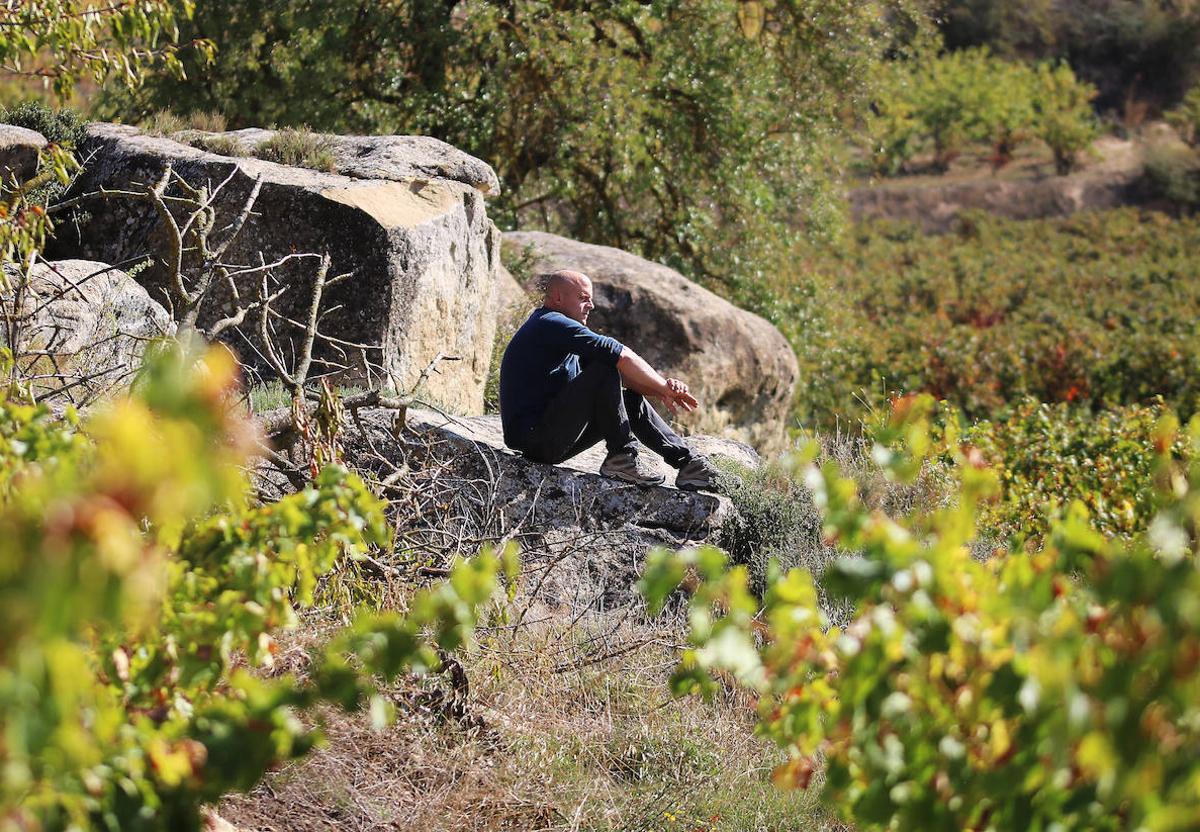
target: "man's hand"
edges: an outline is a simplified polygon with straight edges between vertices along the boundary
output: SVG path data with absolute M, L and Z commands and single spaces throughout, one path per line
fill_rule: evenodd
M 698 401 L 690 392 L 686 383 L 674 378 L 666 378 L 667 394 L 660 397 L 664 404 L 671 413 L 677 415 L 680 408 L 687 412 L 694 411 L 698 406 Z
M 616 365 L 625 386 L 647 397 L 660 399 L 672 414 L 678 414 L 680 409 L 689 412 L 696 410 L 699 403 L 691 393 L 685 383 L 677 379 L 663 377 L 631 349 L 625 345 Z

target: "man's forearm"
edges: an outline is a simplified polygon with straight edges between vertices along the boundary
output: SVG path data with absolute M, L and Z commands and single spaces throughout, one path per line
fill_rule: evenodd
M 669 395 L 670 391 L 667 385 L 666 379 L 631 349 L 625 346 L 617 363 L 617 368 L 623 383 L 626 387 L 645 396 L 658 397 Z

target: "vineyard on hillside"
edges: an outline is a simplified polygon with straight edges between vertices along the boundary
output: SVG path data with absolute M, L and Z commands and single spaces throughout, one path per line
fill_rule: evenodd
M 1000 417 L 1025 397 L 1098 409 L 1148 403 L 1160 396 L 1186 419 L 1200 407 L 1200 329 L 1200 263 L 1193 255 L 1200 243 L 1200 218 L 1173 219 L 1160 213 L 1126 210 L 1086 213 L 1062 220 L 1016 222 L 975 215 L 953 236 L 927 236 L 908 226 L 876 224 L 849 231 L 842 245 L 805 248 L 761 290 L 766 313 L 780 326 L 798 352 L 804 380 L 797 396 L 797 420 L 804 426 L 831 425 L 836 418 L 853 419 L 894 392 L 927 392 L 958 407 L 970 418 Z

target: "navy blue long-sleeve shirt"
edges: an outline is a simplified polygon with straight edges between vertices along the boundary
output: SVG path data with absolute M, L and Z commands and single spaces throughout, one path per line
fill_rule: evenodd
M 625 347 L 616 339 L 601 335 L 563 314 L 543 307 L 535 310 L 514 335 L 503 356 L 500 374 L 500 408 L 505 443 L 511 447 L 520 448 L 523 438 L 538 424 L 551 400 L 592 361 L 603 361 L 615 366 Z

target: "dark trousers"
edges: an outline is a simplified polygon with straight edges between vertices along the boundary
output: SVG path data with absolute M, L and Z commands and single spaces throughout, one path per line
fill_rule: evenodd
M 593 361 L 550 402 L 539 424 L 531 430 L 519 449 L 533 461 L 556 464 L 570 458 L 604 440 L 609 454 L 638 451 L 636 439 L 661 456 L 672 467 L 680 468 L 691 459 L 691 450 L 639 393 L 622 389 L 619 373 L 615 366 Z

